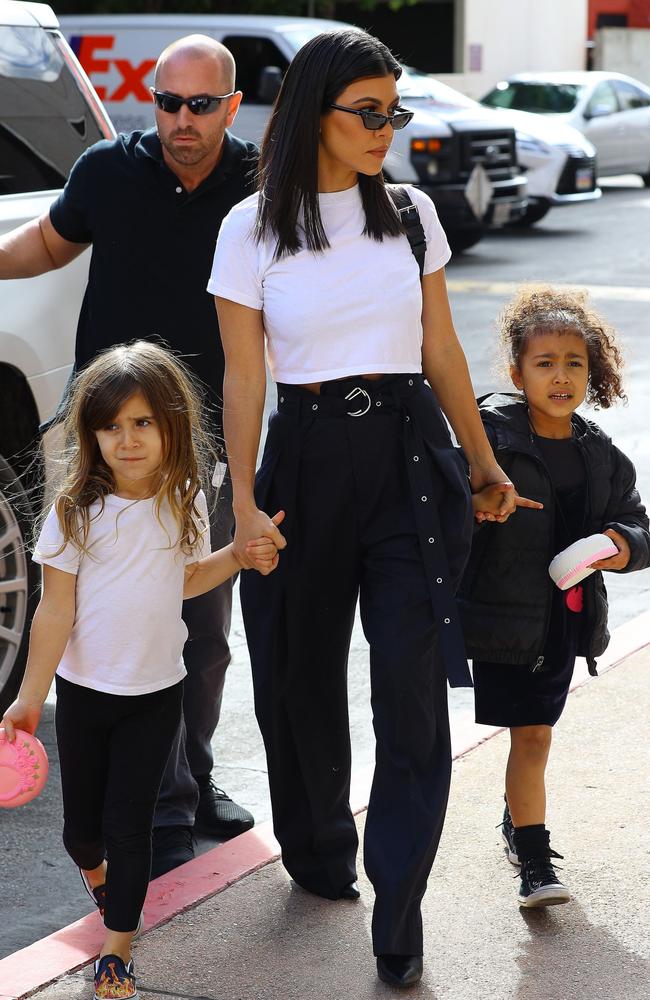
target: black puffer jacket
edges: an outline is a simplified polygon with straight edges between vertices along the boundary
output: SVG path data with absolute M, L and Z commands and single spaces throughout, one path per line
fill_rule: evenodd
M 512 480 L 519 494 L 543 502 L 544 510 L 519 509 L 503 524 L 485 523 L 475 531 L 470 559 L 460 587 L 458 598 L 468 658 L 523 666 L 534 664 L 544 647 L 550 615 L 554 585 L 546 569 L 554 553 L 554 489 L 530 429 L 526 406 L 520 395 L 494 394 L 479 399 L 482 419 L 500 465 Z M 585 535 L 611 528 L 625 536 L 632 554 L 624 573 L 650 566 L 649 521 L 635 485 L 635 467 L 596 424 L 575 414 L 572 418 L 575 438 L 583 456 L 587 473 L 588 509 L 585 522 Z M 607 596 L 602 574 L 599 570 L 584 580 L 584 614 L 578 654 L 587 658 L 590 673 L 596 674 L 595 658 L 603 653 L 610 641 L 607 626 Z

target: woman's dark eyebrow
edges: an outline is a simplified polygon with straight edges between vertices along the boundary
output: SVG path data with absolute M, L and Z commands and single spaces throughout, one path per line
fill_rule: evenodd
M 382 102 L 375 97 L 368 96 L 357 99 L 351 103 L 354 105 L 364 103 L 371 103 L 376 106 L 380 106 Z M 389 107 L 395 104 L 399 104 L 399 95 L 398 95 L 389 103 Z

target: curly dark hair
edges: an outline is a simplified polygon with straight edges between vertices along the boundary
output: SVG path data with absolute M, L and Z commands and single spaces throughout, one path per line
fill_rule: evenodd
M 590 305 L 585 291 L 541 285 L 522 286 L 497 319 L 497 325 L 507 370 L 520 370 L 522 358 L 530 338 L 536 335 L 553 332 L 578 334 L 584 341 L 588 351 L 589 371 L 586 400 L 597 408 L 607 409 L 618 400 L 627 401 L 622 382 L 623 354 L 614 330 Z

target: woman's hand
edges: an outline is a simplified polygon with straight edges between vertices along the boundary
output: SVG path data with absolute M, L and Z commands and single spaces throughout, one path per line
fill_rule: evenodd
M 596 561 L 592 564 L 592 568 L 599 570 L 606 570 L 615 571 L 624 569 L 628 565 L 631 554 L 629 545 L 625 538 L 618 532 L 613 529 L 607 529 L 602 533 L 611 538 L 619 550 L 618 553 L 608 558 Z
M 525 507 L 531 509 L 543 509 L 542 503 L 519 496 L 510 481 L 495 483 L 485 487 L 477 493 L 472 494 L 472 503 L 477 523 L 489 522 L 504 523 L 512 512 L 504 513 L 502 509 L 505 497 L 510 502 L 513 495 L 515 507 Z
M 263 575 L 267 575 L 277 568 L 279 558 L 277 544 L 265 537 L 261 537 L 247 542 L 246 551 L 248 557 L 252 560 L 254 567 Z M 284 519 L 285 515 L 284 511 L 280 511 L 270 519 L 277 527 Z
M 36 703 L 28 701 L 20 696 L 7 710 L 0 724 L 0 728 L 4 728 L 9 743 L 15 742 L 15 730 L 20 729 L 33 735 L 38 727 L 42 710 L 42 703 Z
M 265 575 L 272 571 L 277 564 L 277 551 L 285 548 L 287 543 L 277 526 L 284 520 L 285 515 L 284 511 L 280 511 L 271 518 L 264 512 L 255 507 L 244 513 L 236 514 L 236 525 L 233 543 L 233 554 L 243 569 L 257 569 Z M 258 565 L 256 561 L 256 555 L 260 555 L 260 547 L 264 551 L 267 543 L 272 543 L 275 549 L 275 563 L 272 557 L 267 563 L 267 556 L 262 553 L 262 564 Z
M 477 495 L 478 499 L 473 504 L 476 520 L 480 522 L 484 520 L 493 521 L 504 523 L 519 506 L 540 509 L 544 506 L 537 502 L 519 496 L 513 484 L 495 461 L 487 465 L 472 465 L 470 471 L 470 483 L 473 496 Z M 487 488 L 488 492 L 484 493 Z

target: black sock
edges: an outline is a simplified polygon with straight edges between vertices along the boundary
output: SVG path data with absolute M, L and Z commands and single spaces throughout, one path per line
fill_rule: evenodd
M 514 828 L 514 838 L 519 860 L 522 864 L 530 859 L 541 857 L 547 857 L 549 853 L 549 833 L 544 824 L 537 824 Z

